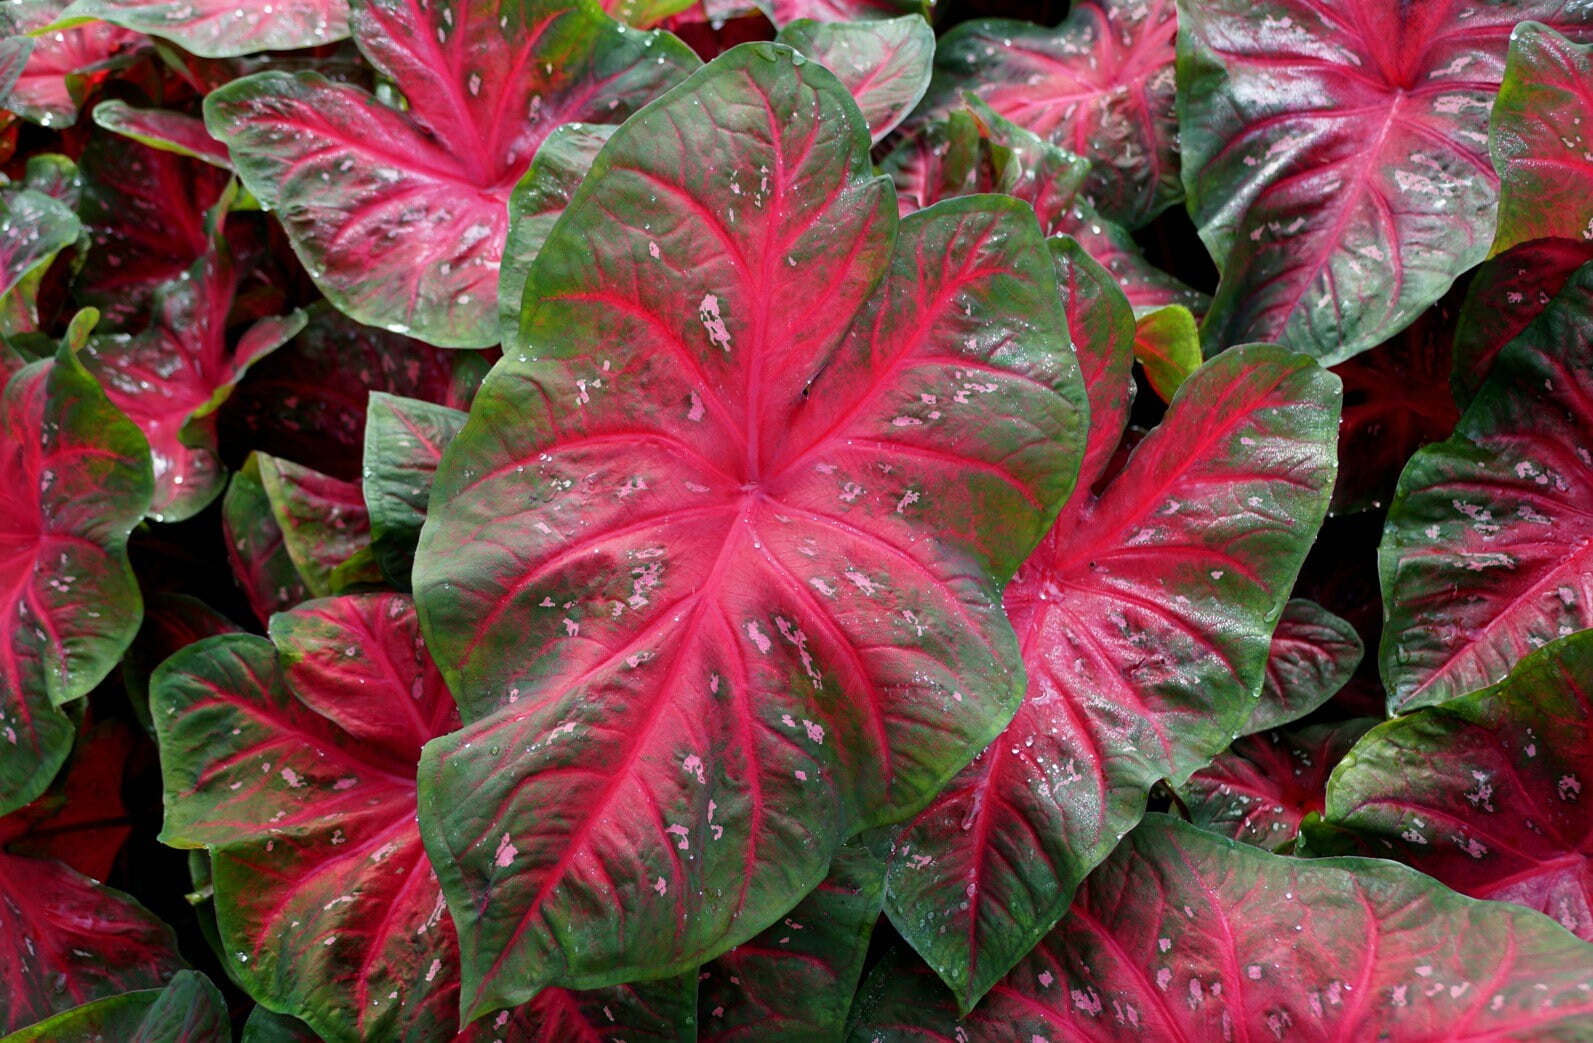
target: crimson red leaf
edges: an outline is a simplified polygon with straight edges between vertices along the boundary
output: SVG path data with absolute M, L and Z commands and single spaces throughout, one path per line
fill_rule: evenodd
M 699 1040 L 705 1043 L 759 1042 L 765 1040 L 832 1040 L 842 1038 L 875 926 L 882 911 L 885 863 L 881 856 L 856 839 L 840 849 L 826 879 L 787 914 L 760 935 L 705 966 L 699 978 Z
M 66 0 L 20 0 L 0 7 L 0 35 L 27 41 L 0 58 L 0 65 L 12 67 L 0 75 L 0 108 L 47 127 L 64 127 L 75 123 L 84 96 L 112 70 L 134 59 L 149 46 L 147 37 L 103 22 L 92 21 L 37 35 L 29 35 L 60 20 L 67 5 Z
M 1496 682 L 1526 653 L 1558 637 L 1593 625 L 1593 322 L 1593 267 L 1590 263 L 1573 275 L 1554 302 L 1499 354 L 1487 378 L 1449 440 L 1420 450 L 1402 474 L 1379 552 L 1386 621 L 1380 664 L 1391 708 L 1398 711 L 1442 702 Z
M 1328 825 L 1358 833 L 1366 853 L 1396 858 L 1471 896 L 1519 903 L 1544 912 L 1584 940 L 1593 940 L 1593 818 L 1587 811 L 1593 755 L 1593 632 L 1585 632 L 1552 643 L 1518 663 L 1507 679 L 1493 687 L 1378 726 L 1361 740 L 1332 775 L 1324 818 Z
M 127 895 L 105 887 L 58 862 L 0 854 L 0 987 L 0 1032 L 9 1033 L 88 1001 L 132 990 L 160 987 L 184 966 L 170 930 Z
M 1179 50 L 1183 175 L 1197 227 L 1224 275 L 1203 331 L 1210 351 L 1236 343 L 1268 339 L 1336 363 L 1387 340 L 1443 294 L 1455 278 L 1488 255 L 1499 184 L 1487 152 L 1487 122 L 1514 24 L 1527 17 L 1569 27 L 1588 24 L 1588 11 L 1573 0 L 1521 0 L 1481 4 L 1468 0 L 1346 0 L 1331 7 L 1307 0 L 1186 0 L 1181 7 Z
M 1085 192 L 1106 218 L 1137 228 L 1184 195 L 1179 175 L 1174 67 L 1177 14 L 1174 0 L 1084 0 L 1070 6 L 1066 20 L 1053 29 L 1012 20 L 982 20 L 961 24 L 940 38 L 935 58 L 936 74 L 925 108 L 941 112 L 957 104 L 964 89 L 972 91 L 1003 116 L 1092 164 Z
M 1365 648 L 1352 625 L 1311 601 L 1295 598 L 1288 601 L 1272 637 L 1260 699 L 1244 730 L 1247 734 L 1263 731 L 1305 717 L 1337 693 L 1350 680 L 1362 658 Z
M 50 1018 L 6 1038 L 7 1043 L 98 1043 L 111 1039 L 123 1043 L 230 1043 L 231 1035 L 225 1000 L 211 981 L 192 971 L 179 971 L 163 989 L 147 989 L 94 1000 Z
M 1550 236 L 1593 241 L 1593 142 L 1580 124 L 1593 107 L 1593 46 L 1579 46 L 1547 27 L 1529 22 L 1513 30 L 1504 75 L 1490 121 L 1490 152 L 1500 179 L 1498 223 L 1492 253 L 1500 253 L 1524 242 Z
M 275 614 L 308 599 L 311 595 L 289 553 L 260 474 L 260 454 L 252 454 L 233 476 L 222 504 L 222 517 L 228 556 L 235 581 L 243 591 L 257 619 L 264 624 Z
M 457 710 L 424 648 L 409 599 L 390 594 L 318 600 L 272 618 L 271 642 L 239 634 L 210 638 L 180 651 L 157 672 L 152 689 L 166 788 L 164 841 L 211 850 L 218 921 L 234 975 L 256 999 L 303 1019 L 328 1040 L 432 1040 L 450 1037 L 457 1018 L 459 980 L 453 927 L 417 831 L 414 767 L 424 742 L 457 726 Z M 606 1003 L 618 1031 L 659 1033 L 691 1014 L 696 984 L 690 979 L 589 997 L 551 991 L 536 1008 L 500 1013 L 459 1037 L 467 1043 L 509 1036 L 533 1041 L 591 1038 Z
M 317 47 L 349 36 L 349 14 L 347 0 L 296 0 L 287 3 L 268 0 L 75 0 L 62 16 L 66 18 L 91 18 L 169 40 L 192 54 L 216 58 L 248 55 L 261 51 Z
M 867 122 L 872 141 L 877 144 L 913 110 L 928 89 L 936 43 L 933 30 L 921 15 L 911 14 L 898 18 L 851 22 L 823 23 L 804 18 L 784 25 L 775 38 L 829 69 L 850 89 Z
M 1084 399 L 1043 241 L 1027 207 L 999 196 L 957 201 L 898 222 L 889 182 L 870 173 L 867 129 L 851 96 L 830 72 L 773 43 L 732 50 L 616 131 L 533 265 L 521 330 L 483 386 L 439 469 L 413 577 L 428 637 L 466 715 L 466 729 L 429 745 L 422 763 L 421 825 L 462 932 L 467 1013 L 525 999 L 549 983 L 587 986 L 687 969 L 755 935 L 818 883 L 847 834 L 911 814 L 1001 728 L 1022 684 L 998 592 L 1072 486 L 1082 440 Z
M 96 725 L 82 736 L 67 767 L 44 796 L 12 814 L 0 817 L 0 848 L 8 854 L 58 860 L 94 880 L 108 879 L 117 856 L 132 829 L 121 796 L 124 767 L 137 738 L 129 725 L 112 719 Z
M 1453 348 L 1453 385 L 1455 401 L 1462 406 L 1468 405 L 1485 378 L 1498 352 L 1519 334 L 1546 307 L 1576 269 L 1593 259 L 1593 243 L 1577 240 L 1547 239 L 1524 243 L 1486 262 L 1473 275 L 1456 324 Z
M 1587 987 L 1593 949 L 1536 912 L 1465 898 L 1402 866 L 1371 859 L 1300 860 L 1270 854 L 1152 814 L 1086 883 L 1067 919 L 963 1021 L 928 973 L 910 974 L 886 963 L 863 989 L 864 1005 L 851 1037 L 856 1043 L 973 1040 L 988 1043 L 1230 1039 L 1410 1043 L 1441 1040 L 1579 1041 L 1585 1039 L 1593 1002 Z
M 92 114 L 95 123 L 105 129 L 137 141 L 152 148 L 199 160 L 212 166 L 231 171 L 231 162 L 225 147 L 208 133 L 202 120 L 173 111 L 158 109 L 139 109 L 119 100 L 109 100 L 96 106 Z
M 1194 825 L 1273 852 L 1291 853 L 1303 818 L 1322 811 L 1329 773 L 1374 721 L 1365 719 L 1350 722 L 1314 725 L 1295 730 L 1275 730 L 1242 737 L 1208 766 L 1195 773 L 1178 791 Z
M 1138 820 L 1158 779 L 1180 783 L 1238 736 L 1257 705 L 1273 627 L 1322 519 L 1333 477 L 1339 382 L 1308 359 L 1272 346 L 1250 346 L 1223 353 L 1186 380 L 1162 421 L 1096 499 L 1081 490 L 1006 592 L 1006 606 L 1019 638 L 1030 683 L 1025 700 L 1007 730 L 900 835 L 890 871 L 887 910 L 901 935 L 921 953 L 966 1010 L 1058 922 L 1080 881 Z M 1122 414 L 1105 430 L 1091 432 L 1092 447 L 1117 444 Z M 1079 342 L 1081 355 L 1105 346 Z
M 315 73 L 265 72 L 234 81 L 205 97 L 206 120 L 212 134 L 227 143 L 242 180 L 262 203 L 279 213 L 294 248 L 317 285 L 337 307 L 358 320 L 450 347 L 497 344 L 496 293 L 508 222 L 505 203 L 545 137 L 561 123 L 617 123 L 656 94 L 675 84 L 697 60 L 673 37 L 628 30 L 591 7 L 560 0 L 472 0 L 460 6 L 417 0 L 356 0 L 353 6 L 354 37 L 362 52 L 408 101 L 404 111 L 388 107 L 360 88 L 332 82 Z
M 73 355 L 88 325 L 79 321 L 55 359 L 35 362 L 11 376 L 0 399 L 0 620 L 0 750 L 0 815 L 25 805 L 43 792 L 71 747 L 72 725 L 57 708 L 88 693 L 114 666 L 138 630 L 142 601 L 126 553 L 127 537 L 149 507 L 151 484 L 147 447 L 137 429 L 114 409 Z

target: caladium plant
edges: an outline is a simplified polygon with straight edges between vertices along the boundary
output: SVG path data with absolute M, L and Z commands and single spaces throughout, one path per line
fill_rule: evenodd
M 1593 5 L 1586 0 L 1006 0 L 306 0 L 9 0 L 0 8 L 0 613 L 0 1035 L 8 1041 L 387 1043 L 1183 1039 L 1588 1040 L 1593 1017 L 1593 904 L 1584 788 L 1593 776 L 1593 334 Z

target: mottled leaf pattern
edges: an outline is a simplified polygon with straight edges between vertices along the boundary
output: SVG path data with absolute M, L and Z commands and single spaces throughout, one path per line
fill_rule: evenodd
M 893 19 L 832 23 L 801 20 L 783 25 L 775 39 L 830 69 L 853 94 L 868 125 L 872 141 L 877 144 L 908 115 L 928 89 L 936 43 L 933 31 L 925 19 L 915 14 Z

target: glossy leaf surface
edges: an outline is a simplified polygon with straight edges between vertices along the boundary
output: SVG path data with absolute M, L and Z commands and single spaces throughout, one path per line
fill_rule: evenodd
M 763 930 L 819 881 L 847 834 L 910 814 L 1000 729 L 1019 697 L 1015 647 L 998 592 L 1071 488 L 1083 439 L 1084 399 L 1041 235 L 1025 205 L 992 197 L 962 201 L 898 222 L 888 182 L 870 175 L 867 130 L 851 96 L 832 74 L 773 43 L 735 49 L 616 132 L 534 264 L 521 331 L 476 397 L 470 420 L 443 457 L 414 573 L 426 634 L 470 724 L 429 746 L 422 763 L 421 825 L 461 929 L 468 1012 L 529 997 L 549 982 L 585 986 L 692 967 Z
M 0 619 L 0 770 L 0 814 L 27 804 L 44 791 L 71 745 L 72 725 L 57 707 L 86 695 L 114 667 L 138 630 L 142 601 L 126 553 L 127 538 L 150 504 L 151 480 L 146 446 L 136 427 L 119 414 L 73 356 L 70 342 L 55 359 L 34 363 L 11 376 L 0 399 Z
M 1080 0 L 1055 29 L 1006 19 L 967 22 L 944 34 L 936 52 L 936 76 L 926 107 L 943 111 L 957 103 L 963 90 L 973 91 L 1001 115 L 1091 163 L 1085 193 L 1108 219 L 1137 228 L 1184 194 L 1179 175 L 1174 65 L 1177 16 L 1175 0 Z
M 298 464 L 257 453 L 259 480 L 283 540 L 283 547 L 310 594 L 319 598 L 332 594 L 338 585 L 334 573 L 370 545 L 370 520 L 359 484 L 344 482 Z
M 913 110 L 929 86 L 936 41 L 933 31 L 924 17 L 914 14 L 892 19 L 823 23 L 805 19 L 783 25 L 775 39 L 830 69 L 852 93 L 868 125 L 872 141 L 877 144 Z
M 261 477 L 260 454 L 252 454 L 232 477 L 222 503 L 222 520 L 228 557 L 235 582 L 244 594 L 258 621 L 265 625 L 274 613 L 285 610 L 312 597 L 289 552 Z
M 1490 149 L 1500 180 L 1498 225 L 1492 251 L 1495 255 L 1526 241 L 1554 237 L 1593 241 L 1593 129 L 1581 126 L 1593 109 L 1593 45 L 1578 45 L 1546 26 L 1528 22 L 1513 32 L 1503 80 L 1491 116 Z
M 170 929 L 126 895 L 106 887 L 57 862 L 0 854 L 0 952 L 0 1032 L 11 1032 L 87 1002 L 127 991 L 162 987 L 183 965 Z
M 225 146 L 211 137 L 201 119 L 169 110 L 136 108 L 120 100 L 110 100 L 98 104 L 93 111 L 93 119 L 98 126 L 137 141 L 152 148 L 200 160 L 212 166 L 227 170 L 231 170 L 231 162 Z
M 349 36 L 349 14 L 347 0 L 295 0 L 287 3 L 258 0 L 75 0 L 63 15 L 67 18 L 89 18 L 168 40 L 192 54 L 215 58 L 247 55 L 260 51 L 317 47 Z
M 1542 911 L 1585 940 L 1593 940 L 1593 821 L 1584 789 L 1593 779 L 1593 633 L 1584 632 L 1558 641 L 1527 657 L 1497 686 L 1380 725 L 1360 741 L 1332 776 L 1324 818 L 1329 826 L 1350 830 L 1362 839 L 1364 853 L 1401 860 L 1468 895 L 1521 904 Z
M 697 60 L 672 37 L 627 30 L 593 8 L 550 0 L 475 0 L 459 5 L 402 0 L 370 0 L 353 5 L 354 36 L 364 56 L 405 95 L 407 111 L 391 109 L 363 90 L 310 73 L 266 72 L 228 84 L 205 98 L 206 120 L 212 134 L 226 143 L 249 191 L 278 213 L 300 258 L 329 300 L 355 319 L 455 348 L 497 343 L 496 292 L 508 221 L 505 203 L 542 141 L 561 123 L 617 123 L 651 97 L 676 83 Z
M 1333 446 L 1338 414 L 1338 381 L 1305 358 L 1270 346 L 1249 346 L 1219 355 L 1187 380 L 1162 421 L 1096 499 L 1079 494 L 1006 591 L 1006 607 L 1019 636 L 1030 688 L 1007 730 L 940 794 L 898 839 L 889 880 L 888 911 L 899 932 L 947 983 L 967 1009 L 1060 920 L 1078 883 L 1140 818 L 1151 786 L 1163 777 L 1178 783 L 1231 743 L 1255 711 L 1274 624 L 1324 514 L 1334 472 Z M 1127 417 L 1093 411 L 1090 460 L 1103 469 Z M 1128 356 L 1130 343 L 1078 342 L 1081 356 L 1106 350 Z M 1089 489 L 1096 475 L 1085 473 L 1078 488 Z
M 230 1043 L 231 1035 L 225 1000 L 215 986 L 200 973 L 180 970 L 164 988 L 140 990 L 99 999 L 61 1013 L 6 1038 L 8 1043 L 99 1043 L 112 1039 L 121 1043 Z
M 1563 26 L 1589 22 L 1589 12 L 1575 0 L 1508 0 L 1480 5 L 1469 0 L 1357 0 L 1329 7 L 1307 0 L 1186 0 L 1180 7 L 1180 102 L 1184 178 L 1197 228 L 1224 274 L 1204 330 L 1208 352 L 1243 341 L 1270 340 L 1311 353 L 1327 363 L 1342 361 L 1391 337 L 1445 292 L 1455 278 L 1488 255 L 1499 187 L 1487 149 L 1488 116 L 1502 73 L 1511 29 L 1521 19 L 1535 19 Z
M 36 276 L 51 263 L 58 252 L 76 241 L 81 231 L 81 224 L 70 206 L 41 192 L 26 188 L 0 190 L 0 299 L 10 294 L 32 276 Z
M 950 1000 L 927 973 L 904 973 L 888 965 L 850 1037 L 855 1043 L 972 1040 L 988 1042 L 1279 1039 L 1353 1043 L 1372 1038 L 1398 1043 L 1458 1039 L 1580 1041 L 1593 1014 L 1593 998 L 1586 989 L 1593 949 L 1536 912 L 1467 899 L 1400 865 L 1371 859 L 1298 860 L 1270 854 L 1154 814 L 1089 878 L 1067 918 L 959 1025 Z
M 38 35 L 31 35 L 61 19 L 66 0 L 18 0 L 0 8 L 0 36 L 9 37 L 7 51 L 0 54 L 0 86 L 0 108 L 47 127 L 64 127 L 75 123 L 84 95 L 116 66 L 125 64 L 147 48 L 149 41 L 143 35 L 101 22 L 89 22 Z
M 1448 441 L 1421 449 L 1402 474 L 1379 553 L 1387 617 L 1380 665 L 1392 710 L 1439 703 L 1499 681 L 1523 655 L 1559 636 L 1593 625 L 1593 392 L 1593 264 L 1575 273 L 1557 298 L 1496 359 L 1488 377 Z
M 1294 598 L 1287 603 L 1272 637 L 1261 696 L 1244 730 L 1247 734 L 1263 731 L 1302 718 L 1326 702 L 1348 682 L 1362 659 L 1365 648 L 1351 624 L 1309 600 Z
M 385 576 L 402 590 L 409 587 L 411 569 L 436 471 L 443 450 L 463 426 L 467 414 L 443 406 L 373 392 L 367 416 L 363 494 L 369 515 L 372 549 Z
M 1148 382 L 1163 401 L 1170 401 L 1182 383 L 1203 362 L 1196 320 L 1188 309 L 1179 305 L 1168 305 L 1137 318 L 1134 354 L 1143 367 Z

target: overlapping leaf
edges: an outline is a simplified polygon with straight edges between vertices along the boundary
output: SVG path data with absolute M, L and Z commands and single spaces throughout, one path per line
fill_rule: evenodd
M 0 315 L 20 314 L 24 320 L 20 323 L 4 319 L 5 332 L 15 332 L 17 327 L 31 328 L 38 318 L 32 312 L 31 291 L 59 251 L 73 244 L 81 234 L 81 223 L 69 205 L 34 188 L 0 189 L 0 303 Z
M 651 97 L 676 83 L 697 60 L 672 37 L 628 30 L 591 7 L 557 0 L 467 0 L 463 3 L 399 0 L 356 0 L 352 14 L 355 40 L 367 58 L 406 98 L 404 112 L 384 105 L 366 91 L 309 73 L 268 72 L 238 80 L 206 96 L 205 111 L 210 132 L 227 144 L 241 177 L 254 195 L 277 212 L 311 277 L 336 306 L 358 320 L 446 346 L 484 346 L 498 342 L 496 294 L 508 220 L 505 203 L 542 142 L 560 123 L 617 123 Z
M 469 422 L 444 455 L 415 566 L 415 585 L 429 640 L 470 724 L 429 746 L 422 762 L 421 824 L 462 934 L 468 1012 L 530 996 L 549 982 L 585 986 L 690 968 L 763 930 L 820 880 L 847 834 L 912 813 L 1001 728 L 1018 697 L 1016 649 L 997 594 L 1074 482 L 1085 408 L 1050 265 L 1031 214 L 1016 200 L 956 201 L 898 223 L 888 182 L 870 175 L 867 129 L 853 99 L 831 73 L 775 44 L 735 49 L 617 131 L 533 265 L 522 330 L 476 398 Z
M 1420 450 L 1402 474 L 1379 554 L 1387 620 L 1380 654 L 1383 679 L 1395 711 L 1442 702 L 1500 680 L 1517 660 L 1556 637 L 1593 625 L 1593 317 L 1593 264 L 1575 272 L 1557 298 L 1501 353 L 1450 440 Z
M 151 481 L 147 447 L 137 428 L 117 412 L 71 352 L 85 331 L 82 322 L 55 359 L 33 363 L 10 377 L 0 401 L 0 619 L 0 813 L 8 812 L 32 801 L 47 787 L 71 745 L 72 726 L 59 707 L 88 693 L 115 665 L 137 631 L 141 608 L 139 592 L 126 556 L 126 540 L 150 503 Z
M 164 988 L 139 990 L 92 1001 L 56 1015 L 5 1038 L 8 1043 L 96 1043 L 105 1039 L 128 1043 L 231 1043 L 226 1003 L 218 989 L 202 975 L 186 970 L 178 972 Z
M 1568 0 L 1515 0 L 1481 5 L 1470 0 L 1355 0 L 1330 6 L 1307 0 L 1184 0 L 1180 7 L 1179 65 L 1183 174 L 1197 228 L 1224 274 L 1204 330 L 1208 352 L 1234 343 L 1269 339 L 1336 363 L 1387 340 L 1443 294 L 1456 277 L 1488 255 L 1499 187 L 1487 149 L 1488 118 L 1514 24 L 1529 17 L 1563 27 L 1587 27 L 1593 19 L 1584 5 Z
M 222 520 L 228 557 L 235 582 L 243 592 L 258 621 L 264 625 L 275 614 L 310 598 L 310 591 L 288 551 L 282 528 L 278 523 L 261 476 L 261 454 L 252 454 L 233 475 L 222 503 Z
M 865 1007 L 850 1037 L 855 1043 L 972 1040 L 1008 1043 L 1054 1040 L 1267 1039 L 1356 1043 L 1373 1038 L 1396 1043 L 1462 1039 L 1580 1042 L 1593 1015 L 1593 996 L 1587 989 L 1593 949 L 1536 912 L 1465 898 L 1402 866 L 1373 859 L 1299 860 L 1273 855 L 1156 814 L 1148 818 L 1087 881 L 1067 919 L 959 1024 L 953 1006 L 928 973 L 910 974 L 887 963 L 864 989 Z
M 401 589 L 409 589 L 410 573 L 436 471 L 442 452 L 466 421 L 466 413 L 412 399 L 372 393 L 367 417 L 363 493 L 369 516 L 372 550 L 385 577 Z
M 59 862 L 0 854 L 0 997 L 0 1032 L 9 1033 L 87 1002 L 133 990 L 159 988 L 184 966 L 169 928 L 126 895 L 97 883 Z
M 1272 636 L 1260 699 L 1244 730 L 1246 734 L 1260 732 L 1302 718 L 1326 702 L 1348 682 L 1364 654 L 1364 646 L 1352 625 L 1311 601 L 1296 598 L 1288 602 Z
M 1593 46 L 1579 46 L 1546 26 L 1528 22 L 1515 29 L 1490 126 L 1490 152 L 1500 179 L 1498 222 L 1492 253 L 1500 253 L 1526 241 L 1554 237 L 1593 241 L 1593 127 L 1584 130 L 1583 123 L 1593 110 Z
M 1182 382 L 1200 365 L 1202 358 L 1197 324 L 1194 315 L 1182 305 L 1169 305 L 1148 312 L 1137 319 L 1134 352 L 1135 357 L 1142 365 L 1148 382 L 1163 401 L 1170 402 Z
M 136 108 L 120 100 L 109 100 L 95 106 L 92 115 L 96 125 L 156 149 L 194 158 L 221 169 L 231 170 L 231 162 L 225 146 L 211 137 L 201 119 L 169 110 Z
M 925 106 L 931 111 L 945 111 L 957 104 L 964 90 L 972 91 L 1008 119 L 1091 163 L 1085 193 L 1106 218 L 1137 228 L 1184 195 L 1179 176 L 1174 66 L 1177 14 L 1174 0 L 1084 0 L 1071 6 L 1066 19 L 1054 29 L 1004 19 L 967 22 L 946 33 L 937 47 L 935 80 Z
M 868 125 L 872 141 L 877 144 L 911 112 L 928 89 L 936 43 L 933 30 L 921 15 L 911 14 L 899 18 L 852 22 L 823 23 L 805 19 L 784 24 L 775 38 L 833 71 L 852 93 Z
M 166 842 L 211 850 L 219 925 L 236 976 L 257 999 L 302 1018 L 327 1040 L 427 1040 L 450 1038 L 458 1010 L 458 956 L 452 924 L 416 827 L 414 766 L 424 742 L 457 726 L 457 710 L 424 650 L 409 599 L 389 594 L 318 600 L 272 619 L 272 641 L 227 634 L 187 647 L 160 669 L 152 686 L 166 785 Z M 585 1038 L 604 1025 L 599 1011 L 607 1003 L 612 1025 L 632 1038 L 673 1038 L 673 1026 L 690 1019 L 696 984 L 691 979 L 585 998 L 553 990 L 535 1007 L 490 1018 L 461 1038 L 470 1042 L 502 1037 L 542 1041 Z
M 1012 724 L 899 837 L 889 879 L 888 911 L 898 930 L 945 980 L 966 1009 L 1059 921 L 1077 885 L 1144 813 L 1148 789 L 1163 777 L 1181 782 L 1239 735 L 1256 707 L 1272 633 L 1298 569 L 1321 523 L 1334 473 L 1338 382 L 1307 359 L 1267 345 L 1225 352 L 1186 380 L 1162 424 L 1145 439 L 1096 500 L 1087 493 L 1119 441 L 1127 411 L 1092 408 L 1091 451 L 1074 500 L 1006 592 L 1006 607 L 1019 636 L 1030 688 Z M 1088 376 L 1099 360 L 1115 359 L 1110 375 L 1091 386 L 1091 403 L 1123 401 L 1132 326 L 1118 336 L 1075 340 Z M 1097 266 L 1095 300 L 1074 302 L 1071 310 L 1112 308 L 1110 281 Z M 1061 265 L 1082 263 L 1062 253 Z
M 283 548 L 309 593 L 320 598 L 339 592 L 366 579 L 380 581 L 370 557 L 370 520 L 360 485 L 342 481 L 295 463 L 259 453 L 255 454 L 261 487 L 283 540 Z
M 1365 853 L 1402 860 L 1467 895 L 1521 904 L 1542 911 L 1585 940 L 1593 941 L 1593 824 L 1584 787 L 1593 782 L 1593 631 L 1558 640 L 1521 661 L 1505 681 L 1488 689 L 1382 724 L 1362 739 L 1334 773 L 1327 791 L 1326 824 L 1358 835 Z
M 932 0 L 755 0 L 755 8 L 762 11 L 775 26 L 783 27 L 799 20 L 807 20 L 826 23 L 840 23 L 884 19 L 905 15 L 928 16 Z
M 0 8 L 0 38 L 5 38 L 0 61 L 0 108 L 47 127 L 66 127 L 75 122 L 86 95 L 115 68 L 130 61 L 146 49 L 150 41 L 142 35 L 96 20 L 34 35 L 61 19 L 67 0 L 17 0 Z
M 192 54 L 216 58 L 246 55 L 261 51 L 317 47 L 349 36 L 349 14 L 347 0 L 296 0 L 287 3 L 268 0 L 74 0 L 63 14 L 64 19 L 89 18 L 170 40 Z

